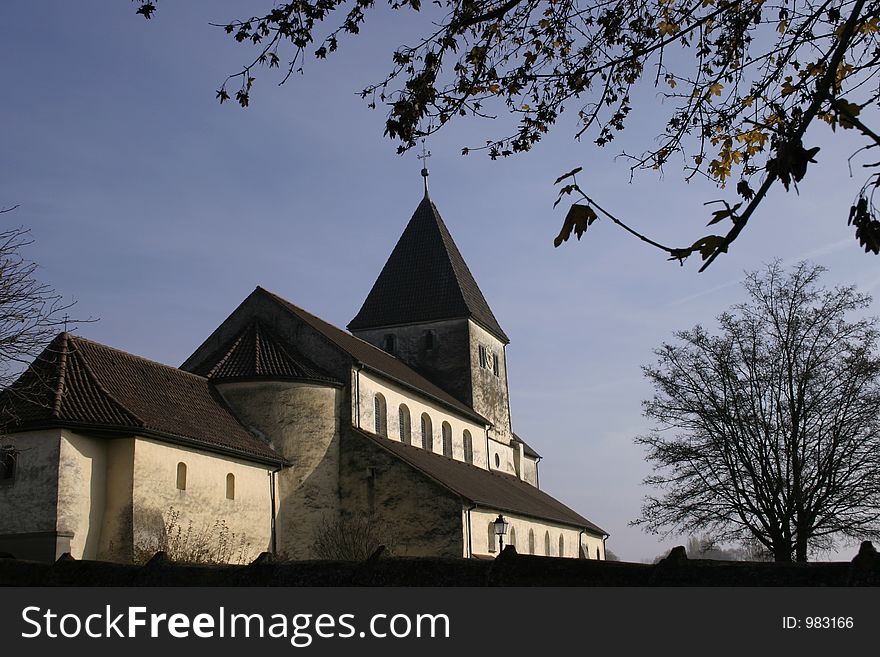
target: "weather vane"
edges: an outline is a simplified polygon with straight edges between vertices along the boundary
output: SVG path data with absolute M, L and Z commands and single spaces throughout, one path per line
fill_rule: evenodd
M 425 141 L 423 138 L 422 143 L 422 151 L 420 155 L 417 155 L 417 158 L 423 161 L 423 167 L 421 170 L 421 174 L 424 179 L 424 183 L 425 193 L 427 196 L 428 190 L 428 180 L 429 172 L 427 166 L 427 161 L 431 156 L 431 152 L 427 150 L 425 145 Z

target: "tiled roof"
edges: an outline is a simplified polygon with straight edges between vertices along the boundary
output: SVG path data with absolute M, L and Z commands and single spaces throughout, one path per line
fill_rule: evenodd
M 308 380 L 342 385 L 337 381 L 322 371 L 306 357 L 289 346 L 283 345 L 267 326 L 255 318 L 228 342 L 205 360 L 194 372 L 213 381 L 223 380 L 264 378 Z
M 236 419 L 206 378 L 148 360 L 65 332 L 58 335 L 15 384 L 3 393 L 15 417 L 11 430 L 42 426 L 64 426 L 121 431 L 156 437 L 247 458 L 280 463 L 283 458 L 264 442 L 247 431 Z M 34 396 L 33 389 L 41 390 Z
M 518 435 L 514 431 L 513 435 L 514 439 L 523 445 L 524 453 L 529 456 L 535 458 L 542 458 L 540 454 L 539 454 L 528 444 Z
M 347 327 L 353 331 L 401 324 L 470 317 L 504 342 L 509 342 L 473 277 L 436 208 L 426 194 L 405 229 L 358 313 Z
M 266 295 L 288 311 L 293 313 L 358 362 L 371 369 L 433 398 L 441 403 L 482 424 L 489 424 L 488 420 L 422 376 L 398 359 L 373 345 L 340 329 L 261 287 L 257 287 L 255 292 Z
M 607 535 L 605 531 L 543 491 L 511 475 L 487 470 L 422 449 L 360 430 L 354 429 L 358 434 L 372 441 L 447 488 L 473 503 L 498 510 L 510 512 L 586 529 L 594 534 Z

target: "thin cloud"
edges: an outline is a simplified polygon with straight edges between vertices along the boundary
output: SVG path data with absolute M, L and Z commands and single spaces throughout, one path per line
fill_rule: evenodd
M 852 245 L 852 238 L 846 238 L 835 242 L 810 250 L 789 258 L 784 259 L 782 262 L 783 266 L 789 266 L 804 260 L 808 260 L 840 251 L 847 247 Z M 714 293 L 720 290 L 741 284 L 742 279 L 734 279 L 715 286 L 670 302 L 669 306 L 678 306 Z M 870 286 L 880 284 L 880 278 Z

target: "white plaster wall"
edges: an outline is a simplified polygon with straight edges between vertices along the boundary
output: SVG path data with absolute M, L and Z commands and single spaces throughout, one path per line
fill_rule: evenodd
M 539 482 L 538 479 L 537 460 L 527 455 L 524 455 L 522 461 L 522 479 L 526 482 L 534 486 L 538 487 Z
M 512 444 L 503 443 L 495 440 L 490 437 L 489 441 L 490 465 L 492 470 L 498 470 L 518 477 Z M 496 455 L 498 458 L 496 462 Z
M 477 508 L 470 511 L 471 518 L 472 544 L 473 554 L 479 556 L 498 556 L 497 538 L 494 542 L 494 551 L 490 551 L 489 533 L 488 529 L 500 513 L 511 523 L 504 541 L 505 546 L 510 544 L 511 528 L 516 534 L 516 549 L 519 554 L 529 554 L 528 541 L 529 530 L 533 530 L 535 537 L 535 555 L 544 556 L 579 558 L 578 543 L 579 539 L 586 550 L 590 550 L 589 558 L 595 559 L 597 547 L 604 560 L 604 546 L 601 538 L 587 533 L 581 534 L 579 529 L 568 526 L 491 509 Z M 550 555 L 545 552 L 545 534 L 548 530 L 550 535 Z M 560 556 L 558 548 L 560 535 L 564 543 L 564 552 Z
M 60 445 L 60 463 L 58 473 L 58 512 L 57 531 L 70 531 L 74 534 L 70 544 L 70 555 L 78 559 L 97 559 L 105 507 L 108 439 L 94 438 L 63 429 Z
M 19 451 L 14 482 L 0 484 L 0 534 L 10 534 L 40 532 L 52 532 L 56 530 L 59 457 L 62 431 L 55 429 L 42 431 L 0 436 L 0 445 L 12 445 Z
M 468 429 L 472 437 L 475 466 L 487 469 L 487 457 L 486 430 L 484 426 L 454 414 L 444 407 L 425 398 L 418 397 L 412 392 L 384 379 L 379 375 L 366 370 L 352 369 L 352 390 L 359 390 L 359 396 L 352 395 L 353 400 L 359 399 L 359 404 L 353 404 L 352 417 L 359 419 L 357 426 L 369 432 L 374 432 L 375 427 L 374 412 L 374 397 L 377 392 L 385 397 L 386 407 L 388 438 L 400 441 L 399 422 L 399 404 L 406 404 L 410 411 L 412 444 L 417 447 L 421 447 L 421 415 L 425 412 L 431 417 L 433 433 L 433 451 L 438 454 L 443 454 L 441 426 L 444 421 L 448 422 L 452 428 L 453 450 L 453 458 L 464 462 L 463 439 L 463 430 Z
M 269 548 L 271 532 L 271 516 L 269 467 L 186 447 L 179 446 L 139 437 L 134 446 L 133 534 L 136 543 L 145 541 L 161 527 L 161 523 L 172 508 L 180 513 L 179 521 L 185 530 L 191 520 L 196 531 L 204 531 L 219 520 L 224 520 L 235 537 L 236 545 L 243 536 L 248 548 L 248 555 L 251 559 Z M 187 465 L 186 490 L 177 490 L 177 466 L 180 461 Z M 226 478 L 228 473 L 235 475 L 235 500 L 226 499 Z
M 133 477 L 135 438 L 129 437 L 107 440 L 107 458 L 105 502 L 100 540 L 97 559 L 114 561 L 127 562 L 132 559 L 133 531 L 133 498 L 134 482 Z

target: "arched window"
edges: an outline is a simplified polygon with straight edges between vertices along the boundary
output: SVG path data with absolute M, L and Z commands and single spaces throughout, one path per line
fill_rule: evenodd
M 529 554 L 535 554 L 535 540 L 534 531 L 531 529 L 529 529 L 528 538 L 528 550 Z
M 424 345 L 426 350 L 430 351 L 434 349 L 436 344 L 435 335 L 433 331 L 428 330 L 423 332 Z
M 472 436 L 468 430 L 463 430 L 463 441 L 464 461 L 472 465 L 474 461 L 473 454 L 473 447 Z
M 185 463 L 179 462 L 177 466 L 177 471 L 176 488 L 179 490 L 186 490 L 187 478 L 187 467 Z
M 411 419 L 410 412 L 407 406 L 402 403 L 399 408 L 399 431 L 400 439 L 404 444 L 411 445 L 412 442 L 411 437 Z
M 441 426 L 443 455 L 451 458 L 453 456 L 452 433 L 451 427 L 448 422 L 444 421 Z
M 509 532 L 509 539 L 508 544 L 515 548 L 517 547 L 516 538 L 516 533 L 514 528 L 511 524 Z
M 495 532 L 495 526 L 494 521 L 490 521 L 488 524 L 487 542 L 488 548 L 488 552 L 492 553 L 496 552 L 497 544 L 497 536 Z
M 552 556 L 551 551 L 551 542 L 550 538 L 549 531 L 545 531 L 544 546 L 544 551 L 546 556 Z
M 601 559 L 600 550 L 600 549 L 597 545 L 596 554 L 596 559 L 599 560 Z
M 226 477 L 226 499 L 233 500 L 235 499 L 235 479 L 234 474 L 228 473 Z
M 423 413 L 421 417 L 421 432 L 422 448 L 433 452 L 433 432 L 431 420 L 427 413 Z
M 558 543 L 558 547 L 559 551 L 558 556 L 562 557 L 565 556 L 564 543 L 564 538 L 562 534 L 560 534 Z
M 381 436 L 387 436 L 387 427 L 386 404 L 384 396 L 377 392 L 374 397 L 374 433 Z

